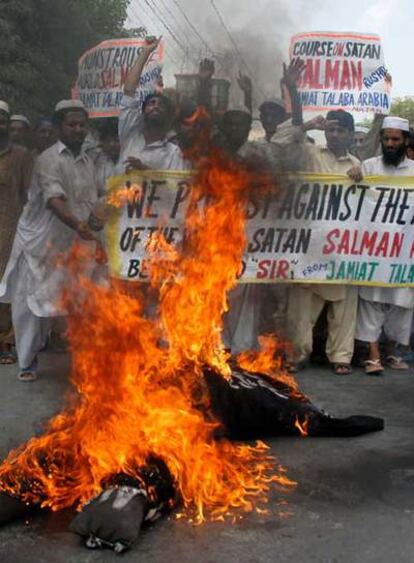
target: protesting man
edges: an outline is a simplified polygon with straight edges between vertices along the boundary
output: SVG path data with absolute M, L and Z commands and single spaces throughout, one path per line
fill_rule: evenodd
M 101 150 L 95 160 L 98 186 L 101 192 L 106 192 L 106 181 L 112 176 L 116 175 L 120 151 L 120 146 L 118 134 L 118 120 L 115 118 L 107 118 L 99 129 L 99 138 Z
M 37 156 L 55 143 L 57 139 L 55 130 L 52 119 L 49 117 L 41 117 L 38 121 L 34 129 L 34 146 L 33 153 Z
M 19 222 L 13 251 L 0 287 L 0 295 L 12 301 L 12 316 L 16 339 L 16 348 L 20 370 L 19 379 L 23 381 L 31 381 L 37 378 L 37 355 L 45 346 L 50 326 L 50 318 L 64 314 L 59 304 L 62 289 L 70 283 L 68 268 L 56 264 L 57 256 L 66 256 L 74 243 L 81 244 L 91 258 L 91 270 L 94 266 L 95 246 L 95 236 L 89 227 L 87 221 L 99 195 L 95 177 L 94 163 L 85 153 L 82 147 L 87 131 L 87 112 L 80 101 L 65 100 L 57 104 L 54 115 L 54 123 L 58 130 L 59 140 L 39 156 L 36 163 L 27 204 Z
M 126 79 L 124 87 L 124 94 L 121 102 L 119 120 L 119 138 L 121 146 L 120 163 L 123 171 L 152 169 L 163 170 L 183 170 L 186 166 L 180 148 L 170 141 L 170 131 L 175 112 L 171 100 L 162 94 L 156 92 L 148 95 L 142 104 L 135 96 L 144 67 L 159 44 L 160 39 L 151 37 L 146 39 L 146 43 L 133 66 Z
M 10 139 L 13 144 L 28 147 L 30 147 L 31 141 L 31 124 L 29 120 L 25 115 L 15 114 L 10 116 Z
M 290 290 L 287 316 L 288 324 L 296 354 L 291 367 L 292 371 L 305 366 L 312 351 L 313 341 L 312 331 L 324 307 L 328 304 L 328 334 L 326 352 L 335 374 L 346 375 L 351 371 L 350 365 L 354 348 L 354 336 L 357 308 L 357 290 L 353 287 L 340 285 L 316 284 L 309 286 L 302 284 L 292 284 Z M 314 128 L 325 129 L 326 146 L 319 146 L 307 143 L 304 135 L 302 144 L 292 144 L 292 151 L 296 150 L 296 157 L 300 162 L 300 170 L 313 173 L 346 175 L 359 161 L 349 153 L 349 148 L 353 142 L 354 134 L 354 121 L 351 114 L 342 110 L 337 111 L 329 111 L 325 120 L 319 116 L 313 120 Z
M 0 281 L 3 276 L 9 259 L 16 231 L 18 221 L 24 205 L 31 178 L 33 160 L 28 150 L 19 146 L 11 145 L 9 133 L 10 122 L 9 117 L 9 105 L 5 102 L 0 100 Z M 15 357 L 11 350 L 11 344 L 13 340 L 10 304 L 0 303 L 0 364 L 7 364 L 16 362 Z
M 397 370 L 406 370 L 410 367 L 395 354 L 395 343 L 408 346 L 410 337 L 414 303 L 414 290 L 410 288 L 361 287 L 359 291 L 359 301 L 356 331 L 356 339 L 369 343 L 369 358 L 365 363 L 365 370 L 368 375 L 375 375 L 381 373 L 384 369 L 381 360 L 379 345 L 379 339 L 383 329 L 387 338 L 386 349 L 386 367 Z M 406 151 L 409 135 L 409 124 L 408 120 L 396 117 L 386 117 L 383 122 L 381 137 L 382 155 L 363 161 L 361 173 L 358 168 L 352 172 L 355 181 L 361 181 L 362 176 L 414 176 L 414 161 L 407 158 Z

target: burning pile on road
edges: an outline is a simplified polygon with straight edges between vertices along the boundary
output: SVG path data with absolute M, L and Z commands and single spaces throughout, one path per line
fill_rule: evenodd
M 78 393 L 69 406 L 51 420 L 44 434 L 11 453 L 0 468 L 0 491 L 23 502 L 55 510 L 72 506 L 85 507 L 75 521 L 75 531 L 89 537 L 90 546 L 118 545 L 113 528 L 106 538 L 97 538 L 90 516 L 98 508 L 107 516 L 116 506 L 125 508 L 140 499 L 135 512 L 130 514 L 129 523 L 137 531 L 143 519 L 180 503 L 185 513 L 199 523 L 206 518 L 221 519 L 230 513 L 250 511 L 266 502 L 271 482 L 294 485 L 269 455 L 266 444 L 247 445 L 231 442 L 228 438 L 243 439 L 282 434 L 301 435 L 306 428 L 309 435 L 352 435 L 359 424 L 339 424 L 311 404 L 286 375 L 282 375 L 268 341 L 263 354 L 244 354 L 233 364 L 221 341 L 222 316 L 227 307 L 226 294 L 236 283 L 245 244 L 245 214 L 253 179 L 245 169 L 218 155 L 201 166 L 193 188 L 186 223 L 186 236 L 181 249 L 171 247 L 163 240 L 153 240 L 151 269 L 152 289 L 157 295 L 158 313 L 154 319 L 145 314 L 145 298 L 129 295 L 115 282 L 108 288 L 94 286 L 79 275 L 83 257 L 74 251 L 79 290 L 75 298 L 73 288 L 63 297 L 71 313 L 69 330 L 73 359 L 71 379 Z M 369 429 L 379 429 L 377 420 Z

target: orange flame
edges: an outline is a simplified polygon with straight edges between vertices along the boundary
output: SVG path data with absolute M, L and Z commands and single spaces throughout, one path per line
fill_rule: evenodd
M 309 422 L 307 418 L 302 422 L 301 423 L 298 417 L 296 417 L 296 420 L 294 426 L 299 430 L 301 437 L 307 437 L 308 435 L 308 426 Z
M 224 439 L 214 440 L 219 424 L 208 412 L 209 400 L 201 370 L 206 364 L 216 368 L 225 377 L 229 376 L 228 357 L 221 343 L 222 315 L 227 306 L 226 294 L 235 284 L 245 244 L 245 212 L 251 179 L 244 169 L 219 159 L 202 167 L 193 189 L 186 224 L 187 235 L 181 252 L 170 246 L 159 236 L 152 250 L 151 274 L 153 287 L 158 293 L 159 310 L 156 319 L 145 316 L 145 298 L 126 293 L 122 283 L 116 282 L 109 288 L 96 286 L 80 276 L 84 258 L 78 248 L 74 249 L 71 266 L 77 289 L 64 292 L 63 300 L 70 309 L 69 334 L 73 355 L 71 379 L 78 393 L 66 409 L 51 420 L 44 435 L 32 439 L 23 447 L 11 452 L 0 468 L 0 488 L 26 501 L 57 510 L 76 504 L 81 506 L 99 492 L 108 477 L 121 472 L 134 476 L 137 467 L 145 463 L 149 456 L 158 456 L 167 464 L 183 501 L 186 514 L 191 510 L 195 522 L 201 522 L 208 516 L 217 519 L 227 516 L 232 509 L 250 511 L 266 500 L 272 481 L 287 486 L 294 485 L 281 468 L 276 468 L 265 444 L 259 442 L 254 446 L 232 443 Z M 197 203 L 207 195 L 210 203 L 202 209 Z M 254 360 L 260 367 L 269 353 L 265 349 L 264 355 Z M 159 249 L 168 259 L 159 259 Z

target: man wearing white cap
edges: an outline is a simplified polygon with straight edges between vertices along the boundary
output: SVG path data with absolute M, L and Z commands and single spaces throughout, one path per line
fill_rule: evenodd
M 24 205 L 31 178 L 33 159 L 29 151 L 22 147 L 10 144 L 10 124 L 9 117 L 10 113 L 8 104 L 0 100 L 0 281 L 3 276 L 10 256 L 18 222 Z M 13 340 L 10 304 L 0 303 L 0 364 L 15 363 L 16 359 L 11 350 L 11 345 Z
M 13 144 L 28 147 L 30 147 L 32 130 L 30 121 L 26 116 L 19 114 L 14 114 L 10 116 L 10 139 Z
M 17 355 L 20 369 L 19 380 L 31 381 L 37 378 L 37 355 L 45 345 L 51 323 L 50 319 L 64 314 L 59 305 L 61 289 L 68 286 L 70 275 L 64 267 L 57 268 L 55 262 L 57 254 L 68 254 L 74 242 L 81 244 L 90 257 L 91 271 L 94 264 L 95 236 L 88 225 L 88 218 L 99 197 L 94 164 L 82 147 L 87 133 L 87 111 L 81 102 L 76 100 L 63 100 L 57 104 L 53 118 L 58 131 L 58 141 L 37 158 L 27 204 L 19 222 L 13 251 L 0 287 L 0 295 L 5 299 L 11 299 L 13 324 L 15 329 Z
M 408 346 L 409 342 L 414 304 L 414 290 L 410 288 L 361 287 L 359 291 L 359 301 L 356 334 L 356 339 L 369 343 L 369 358 L 365 364 L 366 374 L 380 374 L 384 369 L 381 360 L 379 346 L 379 339 L 383 328 L 388 341 L 387 345 L 386 366 L 398 370 L 407 370 L 409 366 L 395 355 L 394 343 Z M 398 117 L 386 117 L 383 122 L 381 137 L 382 155 L 366 160 L 362 164 L 361 176 L 414 176 L 414 162 L 406 158 L 406 147 L 409 135 L 409 121 Z

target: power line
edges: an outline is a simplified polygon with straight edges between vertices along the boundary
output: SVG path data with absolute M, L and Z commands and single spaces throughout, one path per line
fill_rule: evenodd
M 175 33 L 165 21 L 161 13 L 160 14 L 159 12 L 158 17 L 165 28 L 183 52 L 185 54 L 186 50 L 177 37 Z M 158 8 L 156 8 L 154 3 L 152 0 L 152 5 L 151 5 L 149 0 L 144 0 L 147 5 L 156 16 L 157 18 L 157 14 Z
M 225 23 L 223 18 L 221 14 L 216 5 L 214 0 L 210 0 L 211 5 L 213 8 L 222 26 L 226 32 L 230 41 L 233 46 L 236 56 L 238 56 L 240 60 L 244 65 L 250 74 L 255 80 L 257 86 L 263 97 L 265 97 L 264 93 L 261 89 L 256 78 L 255 79 L 255 74 L 245 60 L 240 51 L 234 39 Z
M 193 46 L 190 41 L 185 29 L 182 26 L 182 24 L 174 13 L 172 9 L 168 6 L 165 0 L 160 0 L 166 11 L 170 17 L 175 23 L 180 34 L 185 40 L 192 50 L 193 50 Z
M 217 58 L 214 52 L 198 31 L 186 14 L 179 3 L 178 0 L 173 0 L 174 3 L 177 7 L 181 14 L 192 30 L 195 34 L 200 40 L 209 52 L 216 58 Z
M 145 19 L 151 24 L 151 26 L 145 25 L 148 31 L 151 27 L 157 36 L 162 35 L 162 31 L 158 19 L 153 17 L 152 12 L 148 11 L 148 9 L 142 2 L 136 6 L 133 2 L 130 6 L 135 16 L 138 20 L 142 20 L 142 16 L 139 16 L 137 12 L 137 8 L 145 15 Z M 181 65 L 178 58 L 182 56 L 180 53 L 173 51 L 173 45 L 170 45 L 166 54 L 166 58 L 168 58 L 177 66 Z M 175 56 L 171 55 L 174 52 Z M 134 0 L 137 2 L 139 0 Z

